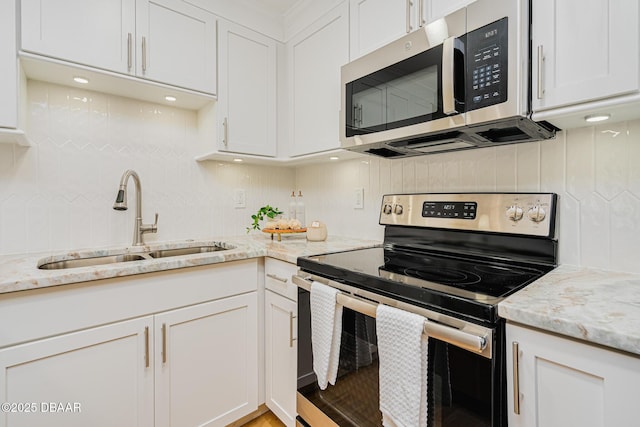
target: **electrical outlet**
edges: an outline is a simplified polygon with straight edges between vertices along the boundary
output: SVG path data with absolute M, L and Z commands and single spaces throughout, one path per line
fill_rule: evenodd
M 363 209 L 364 207 L 364 189 L 362 188 L 356 188 L 354 191 L 354 209 Z
M 234 191 L 233 198 L 233 202 L 234 208 L 240 209 L 241 208 L 246 208 L 246 194 L 245 190 L 241 189 L 237 189 L 235 190 Z

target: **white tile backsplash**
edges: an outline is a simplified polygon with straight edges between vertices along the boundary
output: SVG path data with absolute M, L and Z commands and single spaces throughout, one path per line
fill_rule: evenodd
M 150 223 L 156 211 L 160 214 L 158 235 L 144 235 L 148 241 L 243 234 L 255 210 L 268 203 L 287 211 L 291 189 L 303 190 L 307 219 L 326 222 L 330 234 L 377 239 L 383 238 L 383 228 L 377 224 L 381 195 L 398 192 L 541 191 L 557 192 L 560 196 L 559 229 L 560 262 L 564 263 L 639 272 L 640 204 L 640 120 L 559 132 L 555 140 L 394 160 L 371 157 L 290 168 L 196 161 L 192 160 L 215 141 L 215 125 L 201 122 L 212 115 L 194 112 L 30 80 L 28 89 L 29 133 L 35 144 L 32 148 L 0 144 L 0 254 L 49 251 L 112 245 L 130 245 L 133 225 L 133 194 L 129 195 L 130 211 L 117 213 L 112 207 L 120 177 L 126 168 L 135 169 L 141 177 L 143 192 L 143 218 Z M 233 190 L 245 189 L 247 208 L 240 209 L 233 207 Z M 354 189 L 364 187 L 364 209 L 354 209 Z
M 627 271 L 640 272 L 637 256 L 640 250 L 640 166 L 640 120 L 576 129 L 560 132 L 554 140 L 432 155 L 401 160 L 367 158 L 332 164 L 330 168 L 325 165 L 315 165 L 298 168 L 296 174 L 297 187 L 305 189 L 309 206 L 306 215 L 325 221 L 330 233 L 381 239 L 383 235 L 383 228 L 377 224 L 382 195 L 391 192 L 541 191 L 558 193 L 560 198 L 558 235 L 560 262 L 564 263 Z M 349 202 L 352 194 L 340 191 L 340 187 L 352 188 L 360 184 L 348 179 L 349 175 L 340 170 L 359 168 L 364 175 L 363 167 L 369 169 L 369 185 L 364 184 L 365 210 L 355 210 Z M 323 177 L 340 175 L 343 181 L 331 185 Z M 333 191 L 329 185 L 338 186 Z
M 155 211 L 159 213 L 158 234 L 145 234 L 146 241 L 236 235 L 243 234 L 257 208 L 268 203 L 286 207 L 291 189 L 295 187 L 295 170 L 290 168 L 250 166 L 209 162 L 199 163 L 193 160 L 210 141 L 199 141 L 197 113 L 181 109 L 35 81 L 28 81 L 29 134 L 35 145 L 29 148 L 0 144 L 0 254 L 50 251 L 114 245 L 129 245 L 132 239 L 135 204 L 133 185 L 129 185 L 129 211 L 121 212 L 111 209 L 122 173 L 130 167 L 139 173 L 142 185 L 143 218 L 146 223 L 152 222 Z M 245 188 L 247 192 L 247 208 L 235 209 L 232 205 L 233 188 Z

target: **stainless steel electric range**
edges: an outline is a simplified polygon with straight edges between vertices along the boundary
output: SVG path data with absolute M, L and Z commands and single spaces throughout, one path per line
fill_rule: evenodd
M 426 317 L 425 331 L 429 337 L 429 427 L 506 426 L 506 399 L 504 321 L 497 316 L 497 303 L 550 271 L 557 265 L 557 243 L 555 227 L 557 195 L 550 193 L 489 193 L 449 194 L 433 193 L 387 195 L 383 197 L 380 214 L 380 224 L 385 226 L 385 239 L 381 247 L 348 251 L 298 258 L 299 273 L 292 279 L 298 286 L 298 387 L 297 404 L 299 425 L 381 426 L 381 417 L 378 407 L 378 385 L 377 340 L 375 334 L 375 306 L 385 303 Z M 343 324 L 338 381 L 325 390 L 319 390 L 312 366 L 309 297 L 310 283 L 315 280 L 339 289 L 338 303 L 343 305 Z

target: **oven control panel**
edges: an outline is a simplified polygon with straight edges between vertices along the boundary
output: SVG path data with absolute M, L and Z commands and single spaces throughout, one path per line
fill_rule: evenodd
M 426 194 L 403 194 L 383 196 L 380 217 L 380 225 L 392 225 L 492 232 L 551 237 L 555 236 L 555 218 L 557 195 L 553 193 L 430 193 Z

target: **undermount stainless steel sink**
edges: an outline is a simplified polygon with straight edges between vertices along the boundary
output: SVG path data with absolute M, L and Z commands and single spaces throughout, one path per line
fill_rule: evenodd
M 222 251 L 230 249 L 225 247 L 216 245 L 208 245 L 206 246 L 201 246 L 182 248 L 167 249 L 154 251 L 147 253 L 153 258 L 161 258 L 195 254 Z
M 38 269 L 45 269 L 49 270 L 58 269 L 65 269 L 82 267 L 102 265 L 124 262 L 137 261 L 148 259 L 142 255 L 136 254 L 120 254 L 118 255 L 102 256 L 62 260 L 47 262 L 38 265 Z
M 218 244 L 213 245 L 208 245 L 181 247 L 144 252 L 133 254 L 126 253 L 102 256 L 91 256 L 68 259 L 63 259 L 47 258 L 39 261 L 38 268 L 47 270 L 64 269 L 103 265 L 155 259 L 222 251 L 235 248 L 232 246 L 225 246 Z

